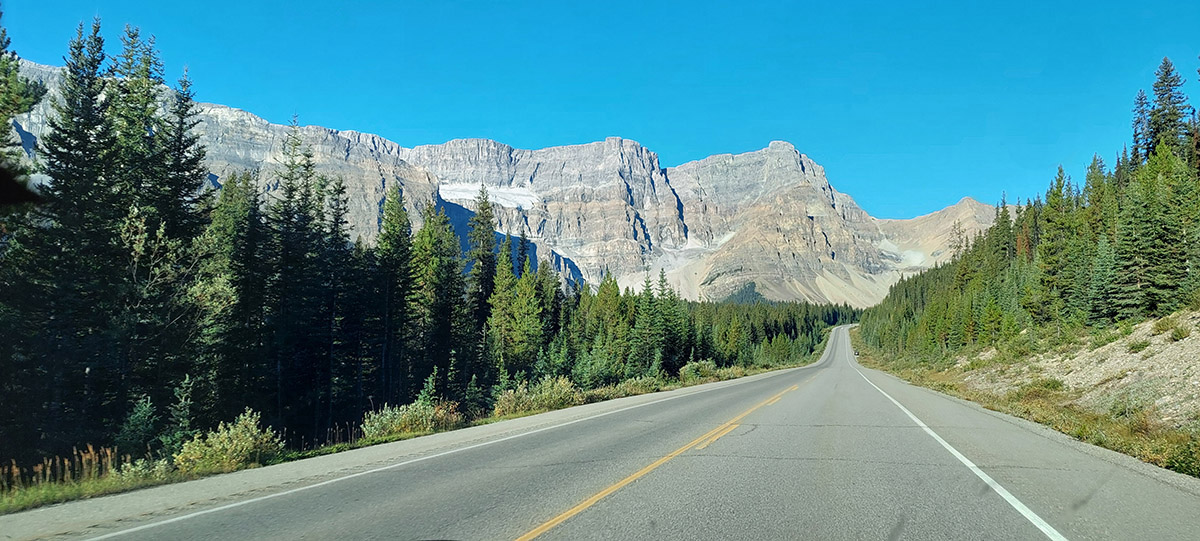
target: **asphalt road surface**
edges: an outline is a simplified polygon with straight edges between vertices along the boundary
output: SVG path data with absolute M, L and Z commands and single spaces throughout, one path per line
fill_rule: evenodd
M 1048 429 L 927 390 L 856 365 L 845 326 L 836 329 L 821 361 L 807 367 L 588 406 L 268 468 L 0 517 L 0 538 L 40 536 L 137 539 L 563 539 L 1200 539 L 1200 481 L 1072 440 Z

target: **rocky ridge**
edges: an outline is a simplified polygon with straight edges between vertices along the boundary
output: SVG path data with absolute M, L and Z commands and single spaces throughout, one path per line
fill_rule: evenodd
M 668 168 L 661 167 L 657 154 L 634 141 L 615 137 L 592 143 L 527 150 L 484 139 L 464 139 L 406 148 L 377 135 L 302 125 L 300 135 L 313 152 L 319 173 L 346 179 L 353 231 L 370 241 L 377 235 L 383 196 L 394 185 L 401 186 L 418 228 L 420 209 L 432 203 L 446 206 L 457 224 L 464 224 L 480 186 L 486 186 L 496 207 L 499 233 L 527 234 L 541 257 L 569 275 L 595 283 L 607 270 L 623 285 L 634 286 L 661 269 L 687 298 L 720 300 L 751 281 L 769 299 L 848 303 L 864 307 L 878 302 L 899 278 L 947 260 L 950 232 L 956 220 L 969 236 L 991 224 L 993 207 L 968 199 L 935 213 L 910 220 L 882 220 L 871 217 L 848 196 L 833 189 L 822 167 L 788 143 L 776 140 L 761 150 L 736 155 L 722 154 Z M 246 111 L 218 104 L 200 104 L 200 136 L 207 148 L 211 183 L 216 188 L 229 174 L 253 170 L 270 198 L 288 126 L 271 123 Z M 45 131 L 50 99 L 13 122 L 28 156 L 36 160 L 36 139 Z M 25 75 L 45 82 L 54 96 L 59 83 L 59 68 L 22 62 Z

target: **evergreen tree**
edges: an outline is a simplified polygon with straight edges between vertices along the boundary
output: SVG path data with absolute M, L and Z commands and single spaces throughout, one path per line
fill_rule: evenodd
M 413 273 L 411 263 L 411 225 L 405 206 L 402 189 L 397 185 L 388 194 L 385 201 L 377 252 L 378 266 L 382 275 L 383 303 L 380 390 L 382 401 L 386 403 L 395 403 L 406 398 L 412 377 L 410 343 L 411 302 L 413 291 Z
M 1164 144 L 1178 153 L 1184 148 L 1185 122 L 1190 111 L 1181 88 L 1183 81 L 1170 60 L 1165 56 L 1156 73 L 1156 80 L 1153 86 L 1154 102 L 1149 116 L 1147 158 L 1154 154 L 1159 145 Z
M 1093 263 L 1088 292 L 1088 323 L 1102 325 L 1111 322 L 1117 315 L 1113 304 L 1114 286 L 1117 280 L 1117 273 L 1116 254 L 1106 234 L 1102 234 L 1097 247 L 1097 253 Z
M 625 377 L 630 378 L 657 373 L 661 368 L 663 349 L 662 317 L 649 276 L 644 279 L 641 293 L 637 298 L 635 321 L 631 332 L 629 357 L 625 369 Z
M 104 441 L 123 418 L 128 400 L 121 379 L 117 344 L 111 338 L 112 317 L 120 305 L 120 223 L 127 215 L 111 191 L 113 134 L 107 114 L 108 102 L 101 70 L 106 57 L 98 19 L 86 35 L 82 23 L 70 43 L 59 96 L 55 97 L 47 133 L 41 140 L 44 171 L 50 178 L 41 190 L 46 202 L 33 210 L 15 229 L 4 255 L 5 311 L 12 314 L 0 340 L 8 346 L 14 374 L 39 375 L 24 397 L 5 394 L 7 403 L 25 409 L 27 422 L 20 436 L 2 443 L 11 456 L 26 457 L 31 454 L 61 452 L 82 441 Z
M 275 370 L 275 416 L 278 424 L 296 429 L 292 436 L 301 438 L 313 435 L 307 429 L 316 417 L 321 384 L 320 371 L 325 365 L 327 323 L 323 317 L 324 296 L 320 288 L 324 282 L 320 259 L 324 245 L 322 236 L 323 208 L 316 184 L 318 180 L 311 150 L 303 146 L 295 119 L 284 143 L 282 165 L 277 173 L 280 193 L 270 207 L 268 217 L 272 240 L 269 264 L 274 272 L 268 283 L 269 328 L 271 336 L 270 350 Z
M 1037 247 L 1037 260 L 1041 273 L 1042 295 L 1054 304 L 1050 309 L 1050 315 L 1056 315 L 1064 308 L 1072 287 L 1072 275 L 1068 264 L 1070 241 L 1074 233 L 1072 207 L 1070 199 L 1070 182 L 1060 165 L 1058 171 L 1047 192 L 1045 205 L 1042 212 L 1044 226 Z
M 207 151 L 200 142 L 196 129 L 200 122 L 198 118 L 199 110 L 193 99 L 192 84 L 185 69 L 184 75 L 178 80 L 163 127 L 162 140 L 164 159 L 162 198 L 158 205 L 169 238 L 193 239 L 203 230 L 211 204 L 212 192 L 203 189 L 208 173 L 204 163 Z
M 322 263 L 325 282 L 322 288 L 325 294 L 323 318 L 327 321 L 326 351 L 326 364 L 320 369 L 320 377 L 323 381 L 323 391 L 320 401 L 325 410 L 317 413 L 314 429 L 317 434 L 328 431 L 334 424 L 338 390 L 335 386 L 341 383 L 339 376 L 345 376 L 345 367 L 352 364 L 355 351 L 351 346 L 345 327 L 347 315 L 353 310 L 351 289 L 354 278 L 352 274 L 353 266 L 348 219 L 349 211 L 345 185 L 342 177 L 335 177 L 326 187 Z
M 510 367 L 520 365 L 520 359 L 514 359 L 515 325 L 516 277 L 513 271 L 511 239 L 506 237 L 500 248 L 492 296 L 489 299 L 490 312 L 487 327 L 492 352 L 491 357 L 496 367 L 496 374 L 511 373 Z
M 529 250 L 530 245 L 523 228 L 519 240 L 517 250 L 517 256 L 515 262 L 515 272 L 518 277 L 522 276 L 526 263 L 530 258 Z
M 1150 104 L 1144 90 L 1139 89 L 1135 102 L 1133 110 L 1134 117 L 1132 123 L 1133 133 L 1132 150 L 1129 158 L 1136 165 L 1142 164 L 1149 155 L 1153 146 L 1150 129 Z
M 163 124 L 158 112 L 159 87 L 162 83 L 162 64 L 155 49 L 153 38 L 143 41 L 138 28 L 127 25 L 121 39 L 123 47 L 122 53 L 114 59 L 114 64 L 111 70 L 113 95 L 112 105 L 107 112 L 111 116 L 115 138 L 112 150 L 114 165 L 114 186 L 124 205 L 139 207 L 151 230 L 156 230 L 162 219 L 162 210 L 169 206 L 170 194 L 164 181 L 165 154 L 162 138 Z
M 482 373 L 488 364 L 484 358 L 486 354 L 486 324 L 490 314 L 490 306 L 489 301 L 493 293 L 497 262 L 496 256 L 495 221 L 493 210 L 486 188 L 482 186 L 476 200 L 476 211 L 469 221 L 470 230 L 468 236 L 469 249 L 467 256 L 470 263 L 470 269 L 467 278 L 467 309 L 471 325 L 471 356 L 475 361 L 468 371 L 472 373 Z
M 412 251 L 412 265 L 415 284 L 413 306 L 414 322 L 417 333 L 416 343 L 423 355 L 414 372 L 416 380 L 423 380 L 437 367 L 448 376 L 440 381 L 439 392 L 442 396 L 457 396 L 453 393 L 447 393 L 446 384 L 455 384 L 453 371 L 461 377 L 462 372 L 456 364 L 462 357 L 463 322 L 465 318 L 462 299 L 464 290 L 460 244 L 443 210 L 431 204 L 423 210 L 423 227 L 413 236 Z
M 234 174 L 225 181 L 213 211 L 211 221 L 198 243 L 198 251 L 204 255 L 191 296 L 201 315 L 198 324 L 200 328 L 196 390 L 204 399 L 197 401 L 200 418 L 214 422 L 233 418 L 247 407 L 260 411 L 271 409 L 274 405 L 260 400 L 271 392 L 268 384 L 270 373 L 262 362 L 267 345 L 263 338 L 266 331 L 265 296 L 269 276 L 266 267 L 268 233 L 261 210 L 261 198 L 254 178 L 248 173 Z

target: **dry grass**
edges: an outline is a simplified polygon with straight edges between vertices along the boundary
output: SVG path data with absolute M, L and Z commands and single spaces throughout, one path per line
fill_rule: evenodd
M 90 445 L 83 450 L 76 449 L 70 457 L 47 458 L 41 463 L 28 468 L 21 468 L 14 462 L 0 468 L 0 514 L 10 513 L 45 505 L 106 494 L 116 493 L 181 480 L 182 476 L 169 473 L 164 475 L 161 469 L 140 467 L 139 461 L 133 461 L 128 455 L 118 456 L 114 448 L 104 448 L 96 449 Z
M 866 366 L 889 372 L 909 382 L 977 403 L 989 409 L 1024 418 L 1045 425 L 1079 440 L 1126 454 L 1155 465 L 1200 478 L 1200 435 L 1197 431 L 1172 427 L 1158 421 L 1153 401 L 1132 393 L 1114 400 L 1107 411 L 1098 411 L 1076 405 L 1082 391 L 1070 389 L 1057 378 L 1035 378 L 1005 393 L 990 392 L 968 385 L 962 369 L 955 367 L 938 367 L 918 362 L 883 362 L 885 357 L 863 343 L 855 331 L 851 336 L 860 354 L 859 362 Z

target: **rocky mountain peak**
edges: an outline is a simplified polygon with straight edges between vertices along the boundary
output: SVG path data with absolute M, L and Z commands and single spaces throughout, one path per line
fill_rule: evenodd
M 569 276 L 595 283 L 608 271 L 623 285 L 638 286 L 644 277 L 662 270 L 688 298 L 719 300 L 751 282 L 768 298 L 869 305 L 879 301 L 899 277 L 945 260 L 951 227 L 957 221 L 969 235 L 992 223 L 992 207 L 967 199 L 935 213 L 910 220 L 877 220 L 858 207 L 852 198 L 834 189 L 821 166 L 786 141 L 771 141 L 764 149 L 738 154 L 721 154 L 663 169 L 657 154 L 635 141 L 613 136 L 597 142 L 529 150 L 486 139 L 460 139 L 408 148 L 374 134 L 304 125 L 299 131 L 321 174 L 342 177 L 347 183 L 352 231 L 371 242 L 377 234 L 384 195 L 394 186 L 402 187 L 416 228 L 422 208 L 433 203 L 446 206 L 457 226 L 464 227 L 480 187 L 486 187 L 496 207 L 497 232 L 529 236 L 538 256 Z M 199 129 L 215 188 L 227 174 L 252 170 L 270 199 L 288 126 L 273 124 L 249 112 L 219 104 L 200 104 Z M 45 100 L 29 113 L 16 117 L 13 126 L 30 159 L 37 160 L 37 140 L 45 131 L 50 101 Z M 61 81 L 61 69 L 22 61 L 22 73 L 46 84 L 53 95 Z

